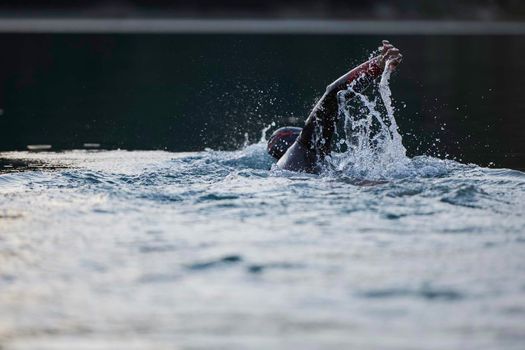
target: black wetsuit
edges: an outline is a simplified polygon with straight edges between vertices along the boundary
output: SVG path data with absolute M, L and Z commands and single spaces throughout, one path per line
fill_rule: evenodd
M 327 87 L 326 91 L 314 107 L 306 121 L 304 127 L 296 141 L 293 144 L 279 160 L 277 164 L 280 168 L 288 170 L 315 173 L 319 172 L 319 162 L 323 160 L 331 151 L 332 140 L 338 116 L 338 93 L 345 90 L 351 85 L 354 92 L 358 93 L 362 91 L 377 77 L 382 73 L 382 68 L 376 63 L 376 59 L 372 59 L 353 69 L 335 81 Z

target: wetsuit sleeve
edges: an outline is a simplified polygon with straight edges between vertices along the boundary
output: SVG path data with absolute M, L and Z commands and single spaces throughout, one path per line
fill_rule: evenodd
M 336 80 L 327 87 L 326 91 L 314 107 L 306 121 L 298 140 L 306 149 L 311 150 L 322 157 L 329 154 L 331 150 L 332 139 L 338 115 L 338 102 L 337 95 L 339 91 L 346 90 L 350 85 L 355 93 L 361 93 L 376 78 L 382 74 L 382 67 L 377 63 L 377 58 L 374 58 L 353 69 Z

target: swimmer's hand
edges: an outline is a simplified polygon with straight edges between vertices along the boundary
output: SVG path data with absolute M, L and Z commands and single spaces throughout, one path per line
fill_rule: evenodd
M 402 60 L 402 55 L 399 50 L 391 44 L 387 40 L 383 40 L 382 45 L 378 48 L 380 53 L 377 57 L 377 62 L 383 70 L 385 69 L 385 65 L 388 61 L 388 68 L 393 71 L 399 64 Z

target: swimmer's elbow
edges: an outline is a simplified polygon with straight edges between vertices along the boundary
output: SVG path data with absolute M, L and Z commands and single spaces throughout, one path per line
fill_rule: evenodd
M 330 94 L 332 92 L 337 90 L 338 86 L 338 84 L 336 84 L 335 82 L 330 84 L 326 87 L 325 94 Z

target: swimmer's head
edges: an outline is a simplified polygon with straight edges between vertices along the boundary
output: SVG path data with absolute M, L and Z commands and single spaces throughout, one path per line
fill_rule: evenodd
M 269 139 L 267 148 L 269 154 L 273 156 L 274 158 L 279 159 L 285 154 L 287 150 L 295 141 L 299 135 L 302 129 L 298 127 L 282 127 L 277 130 L 271 135 Z

